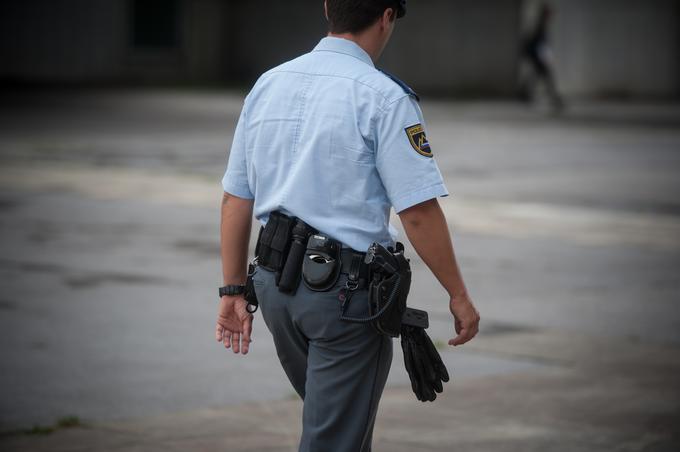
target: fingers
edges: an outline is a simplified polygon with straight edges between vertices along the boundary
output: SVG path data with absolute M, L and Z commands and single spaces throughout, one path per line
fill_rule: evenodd
M 454 328 L 457 334 L 456 337 L 448 341 L 448 344 L 455 346 L 464 344 L 477 335 L 479 328 L 480 316 L 476 309 L 471 304 L 468 306 L 472 309 L 464 309 L 462 312 L 454 313 Z
M 216 326 L 216 338 L 217 342 L 222 342 L 222 341 L 224 329 L 219 323 Z
M 232 333 L 231 343 L 232 345 L 232 349 L 234 353 L 239 353 L 240 347 L 240 338 L 241 336 L 240 332 L 235 331 L 233 332 Z
M 449 344 L 454 346 L 461 345 L 466 343 L 476 336 L 478 332 L 478 328 L 465 328 L 461 330 L 460 334 L 459 334 L 448 342 Z
M 243 323 L 243 331 L 241 348 L 243 355 L 247 354 L 249 349 L 249 345 L 251 341 L 252 325 L 253 316 L 251 314 Z
M 248 353 L 249 348 L 249 344 L 251 341 L 252 325 L 253 315 L 249 313 L 242 322 L 242 331 L 233 331 L 232 338 L 232 350 L 236 353 L 240 352 L 244 355 Z
M 450 345 L 455 346 L 461 345 L 467 342 L 472 338 L 471 331 L 472 330 L 463 329 L 456 337 L 448 341 L 449 346 Z
M 230 348 L 231 346 L 231 339 L 232 333 L 230 330 L 226 330 L 226 328 L 223 333 L 223 341 L 225 348 Z
M 461 345 L 469 341 L 474 337 L 475 337 L 479 330 L 478 327 L 478 322 L 475 322 L 473 326 L 463 327 L 458 333 L 456 337 L 448 341 L 448 344 L 454 346 Z
M 239 354 L 237 353 L 247 354 L 249 350 L 249 345 L 252 340 L 250 336 L 252 331 L 252 320 L 247 320 L 247 326 L 244 322 L 244 332 L 237 331 L 233 331 L 225 329 L 221 330 L 221 340 L 224 344 L 225 348 L 231 348 L 234 353 Z

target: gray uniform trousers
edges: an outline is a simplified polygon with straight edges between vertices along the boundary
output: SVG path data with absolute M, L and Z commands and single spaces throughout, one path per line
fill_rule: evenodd
M 348 279 L 343 273 L 334 287 L 328 292 L 312 292 L 301 282 L 294 296 L 278 292 L 274 273 L 258 267 L 253 279 L 263 319 L 272 334 L 279 359 L 285 372 L 296 391 L 304 401 L 302 433 L 299 452 L 369 452 L 377 408 L 391 366 L 393 349 L 391 338 L 378 334 L 371 325 L 346 322 L 339 319 L 340 305 L 338 293 Z M 367 288 L 355 291 L 346 314 L 353 316 L 366 316 L 368 312 L 367 302 L 368 294 Z

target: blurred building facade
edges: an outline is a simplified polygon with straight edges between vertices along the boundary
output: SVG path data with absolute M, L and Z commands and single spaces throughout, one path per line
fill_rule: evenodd
M 251 84 L 261 72 L 312 48 L 326 30 L 322 0 L 257 1 L 215 0 L 6 0 L 0 3 L 0 78 L 6 82 L 90 84 L 110 83 Z M 551 0 L 556 12 L 551 33 L 558 84 L 567 95 L 677 98 L 680 94 L 680 3 L 676 0 Z M 406 80 L 419 92 L 471 96 L 511 96 L 516 92 L 519 74 L 521 41 L 540 0 L 410 0 L 407 18 L 401 20 L 380 66 Z
M 555 11 L 551 38 L 559 86 L 566 94 L 625 97 L 676 97 L 680 96 L 680 0 L 553 0 L 549 2 Z M 540 0 L 524 1 L 523 22 L 525 27 L 531 23 Z

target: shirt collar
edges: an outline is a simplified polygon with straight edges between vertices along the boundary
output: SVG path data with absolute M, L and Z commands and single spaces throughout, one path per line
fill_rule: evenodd
M 335 37 L 324 37 L 312 51 L 326 51 L 346 54 L 354 57 L 368 64 L 373 67 L 375 67 L 373 61 L 366 51 L 363 50 L 359 45 L 352 41 L 347 39 Z

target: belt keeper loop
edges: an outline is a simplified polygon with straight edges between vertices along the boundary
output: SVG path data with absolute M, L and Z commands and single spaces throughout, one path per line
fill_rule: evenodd
M 348 275 L 348 282 L 353 288 L 352 290 L 357 288 L 359 284 L 359 278 L 361 266 L 363 259 L 361 255 L 357 254 L 353 254 L 349 272 Z

